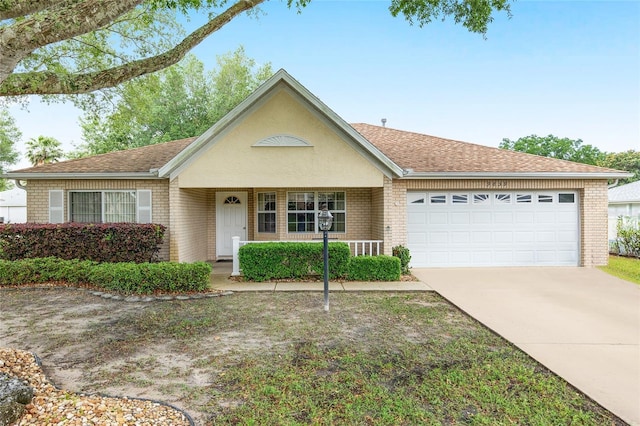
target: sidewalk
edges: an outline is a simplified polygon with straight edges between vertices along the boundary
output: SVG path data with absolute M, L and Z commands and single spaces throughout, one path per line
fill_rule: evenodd
M 232 269 L 232 262 L 221 261 L 213 263 L 212 284 L 213 289 L 237 292 L 252 292 L 259 291 L 263 292 L 288 291 L 324 291 L 324 284 L 322 281 L 310 282 L 266 282 L 262 283 L 250 282 L 239 282 L 230 277 Z M 421 281 L 375 282 L 329 282 L 329 288 L 330 292 L 351 291 L 432 291 L 431 287 Z

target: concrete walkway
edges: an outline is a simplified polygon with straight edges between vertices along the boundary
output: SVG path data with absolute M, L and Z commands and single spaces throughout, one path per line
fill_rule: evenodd
M 597 269 L 587 268 L 473 268 L 433 269 L 413 269 L 413 274 L 444 297 L 524 351 L 625 421 L 632 425 L 640 425 L 640 286 L 613 277 Z
M 213 262 L 212 288 L 220 290 L 224 290 L 236 292 L 249 292 L 262 291 L 266 292 L 275 291 L 324 291 L 324 284 L 322 281 L 312 282 L 269 282 L 265 283 L 243 282 L 239 282 L 230 277 L 232 269 L 231 262 Z M 329 289 L 331 292 L 342 291 L 428 291 L 433 290 L 423 282 L 417 281 L 408 282 L 329 282 Z

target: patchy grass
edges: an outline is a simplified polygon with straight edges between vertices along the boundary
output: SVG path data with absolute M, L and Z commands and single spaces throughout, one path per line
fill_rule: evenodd
M 640 285 L 640 260 L 636 258 L 617 256 L 609 256 L 609 264 L 606 266 L 600 267 L 601 270 L 617 277 Z
M 315 424 L 394 425 L 425 424 L 531 424 L 623 425 L 618 419 L 507 342 L 477 323 L 434 293 L 332 293 L 332 310 L 328 314 L 322 311 L 322 293 L 246 293 L 211 299 L 125 304 L 65 290 L 14 290 L 1 293 L 0 310 L 22 312 L 21 316 L 0 322 L 0 346 L 12 346 L 37 352 L 56 383 L 70 390 L 156 398 L 186 409 L 201 424 Z

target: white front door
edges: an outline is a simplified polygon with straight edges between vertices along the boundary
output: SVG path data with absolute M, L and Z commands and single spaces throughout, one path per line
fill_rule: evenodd
M 217 257 L 232 257 L 232 237 L 238 236 L 242 242 L 247 239 L 247 192 L 239 192 L 220 192 L 216 193 L 216 251 Z

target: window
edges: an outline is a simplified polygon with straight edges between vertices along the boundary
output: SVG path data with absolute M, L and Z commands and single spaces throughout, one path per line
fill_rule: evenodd
M 490 203 L 490 198 L 489 194 L 473 194 L 473 204 L 486 204 Z
M 407 194 L 407 198 L 408 204 L 425 204 L 426 194 L 422 193 L 414 193 L 408 192 Z
M 71 222 L 96 223 L 137 222 L 137 202 L 136 191 L 71 191 L 69 194 L 69 218 Z
M 276 233 L 276 193 L 258 193 L 258 232 L 265 233 Z
M 505 193 L 496 193 L 498 194 L 494 194 L 494 196 L 496 204 L 510 204 L 511 202 L 511 194 Z
M 523 203 L 531 203 L 532 201 L 532 195 L 530 194 L 517 194 L 516 197 L 516 203 L 520 204 Z
M 538 203 L 553 203 L 553 195 L 545 194 L 539 194 L 538 197 Z
M 287 230 L 291 233 L 313 233 L 318 232 L 317 223 L 317 216 L 320 210 L 326 205 L 327 209 L 333 214 L 333 224 L 330 230 L 332 232 L 346 232 L 346 203 L 345 192 L 291 192 L 287 194 Z
M 437 194 L 432 194 L 431 196 L 430 194 L 429 200 L 430 204 L 446 204 L 447 197 L 446 194 L 436 195 Z
M 467 204 L 468 202 L 468 195 L 466 194 L 453 194 L 452 197 L 452 203 L 455 204 Z
M 559 196 L 559 203 L 574 203 L 575 201 L 575 194 L 571 193 L 560 193 Z

